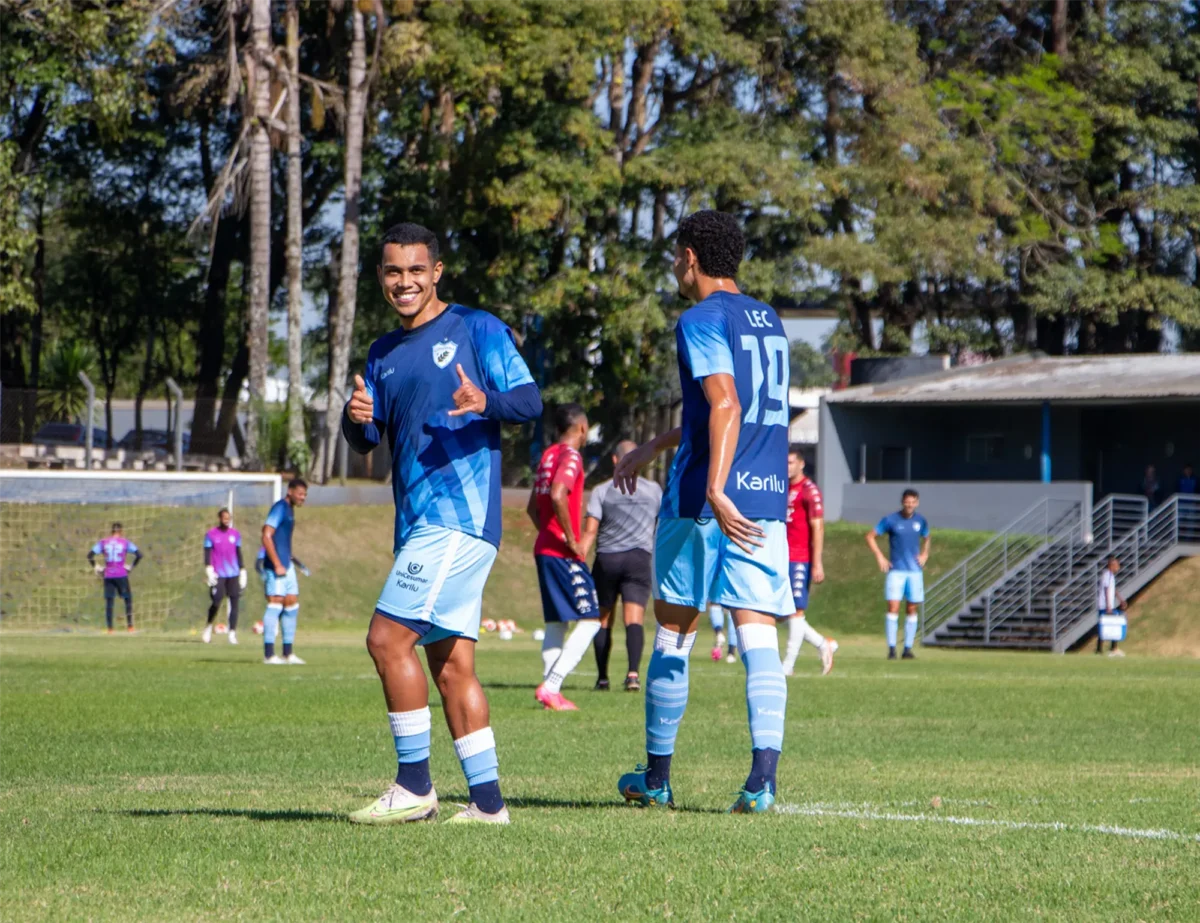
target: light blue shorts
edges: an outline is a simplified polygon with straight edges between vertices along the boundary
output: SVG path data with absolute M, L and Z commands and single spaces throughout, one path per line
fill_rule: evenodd
M 396 556 L 394 564 L 376 605 L 378 613 L 397 621 L 432 624 L 436 630 L 421 639 L 423 644 L 455 635 L 478 640 L 484 587 L 497 553 L 496 547 L 484 540 L 441 526 L 422 523 L 413 528 Z
M 667 602 L 701 610 L 710 602 L 732 609 L 746 609 L 785 618 L 795 613 L 789 578 L 786 525 L 783 521 L 761 520 L 755 522 L 764 532 L 763 545 L 748 555 L 722 533 L 715 519 L 660 519 L 657 530 L 655 553 L 655 596 Z
M 277 575 L 269 564 L 265 564 L 263 573 L 265 589 L 265 596 L 274 597 L 299 596 L 299 588 L 297 574 L 293 563 L 289 563 L 285 575 L 281 577 Z
M 904 599 L 913 604 L 919 604 L 924 602 L 924 592 L 923 571 L 899 571 L 893 569 L 886 574 L 885 581 L 885 600 L 890 602 Z

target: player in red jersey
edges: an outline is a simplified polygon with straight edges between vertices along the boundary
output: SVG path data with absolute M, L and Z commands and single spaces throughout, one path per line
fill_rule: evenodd
M 817 647 L 821 655 L 823 676 L 831 671 L 837 643 L 831 638 L 825 638 L 808 624 L 806 616 L 810 583 L 824 582 L 823 555 L 824 525 L 822 496 L 816 484 L 805 475 L 805 462 L 800 452 L 793 448 L 789 453 L 788 465 L 789 485 L 787 515 L 787 534 L 789 549 L 789 573 L 796 612 L 789 620 L 789 635 L 783 667 L 785 675 L 793 675 L 795 662 L 805 639 Z
M 538 531 L 534 552 L 546 625 L 542 651 L 544 677 L 534 696 L 547 710 L 574 710 L 578 708 L 560 692 L 565 678 L 577 667 L 600 629 L 600 611 L 596 588 L 585 560 L 589 549 L 581 534 L 584 498 L 584 469 L 581 451 L 587 440 L 588 420 L 580 404 L 560 404 L 554 415 L 559 440 L 542 454 L 527 510 Z M 579 623 L 564 643 L 568 622 Z

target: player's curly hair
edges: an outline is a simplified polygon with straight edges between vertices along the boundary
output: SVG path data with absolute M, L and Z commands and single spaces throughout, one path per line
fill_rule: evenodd
M 412 245 L 426 245 L 430 261 L 435 264 L 439 259 L 440 250 L 438 238 L 431 230 L 419 224 L 407 222 L 403 222 L 391 226 L 385 233 L 380 243 L 380 253 L 389 244 L 396 244 L 401 246 Z
M 677 241 L 679 248 L 691 248 L 696 255 L 702 272 L 712 278 L 735 278 L 746 247 L 745 237 L 736 218 L 729 214 L 711 210 L 701 210 L 681 220 L 678 228 Z
M 586 417 L 586 410 L 578 403 L 569 402 L 557 405 L 554 412 L 554 420 L 557 433 L 560 436 L 582 419 Z

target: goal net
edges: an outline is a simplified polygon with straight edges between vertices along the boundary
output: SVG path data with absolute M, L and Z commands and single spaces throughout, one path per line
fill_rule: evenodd
M 205 532 L 216 524 L 219 509 L 228 507 L 242 536 L 243 560 L 252 571 L 260 527 L 271 504 L 281 496 L 282 483 L 279 475 L 107 472 L 0 471 L 0 627 L 7 630 L 97 630 L 105 627 L 103 583 L 86 560 L 89 551 L 120 521 L 125 535 L 144 556 L 130 577 L 135 625 L 139 628 L 184 628 L 203 621 L 210 603 L 204 574 L 203 543 Z M 124 625 L 124 602 L 115 600 L 114 623 Z

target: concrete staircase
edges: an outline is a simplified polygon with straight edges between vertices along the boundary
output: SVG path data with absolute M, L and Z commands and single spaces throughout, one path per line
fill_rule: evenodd
M 1044 500 L 1033 506 L 929 589 L 922 613 L 921 637 L 926 645 L 950 647 L 1002 647 L 1063 651 L 1095 629 L 1098 619 L 1096 597 L 1099 572 L 1111 554 L 1118 556 L 1123 564 L 1118 586 L 1126 597 L 1138 591 L 1180 556 L 1200 553 L 1200 497 L 1176 495 L 1148 515 L 1145 498 L 1111 494 L 1094 508 L 1088 530 L 1082 529 L 1079 504 L 1061 509 Z

